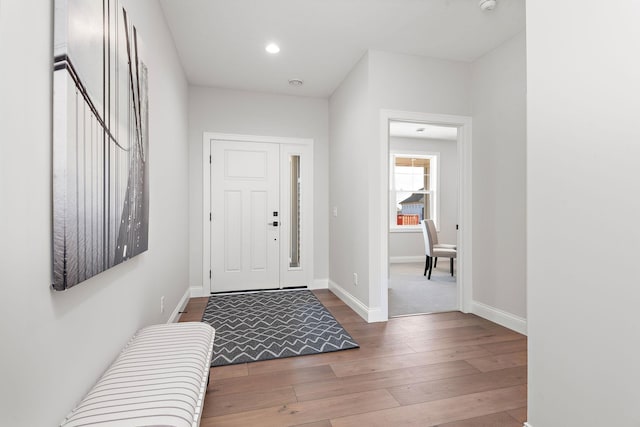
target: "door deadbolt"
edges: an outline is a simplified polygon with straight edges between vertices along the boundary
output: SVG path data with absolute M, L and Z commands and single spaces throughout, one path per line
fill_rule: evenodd
M 279 225 L 278 221 L 273 221 L 272 223 L 268 223 L 268 225 L 273 225 L 271 226 L 277 227 Z

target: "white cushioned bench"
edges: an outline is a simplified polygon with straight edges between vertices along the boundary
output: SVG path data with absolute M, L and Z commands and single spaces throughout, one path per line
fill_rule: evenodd
M 211 326 L 200 322 L 186 322 L 156 325 L 141 329 L 128 343 L 119 356 L 75 409 L 66 417 L 61 426 L 69 427 L 92 426 L 160 426 L 193 427 L 199 425 L 205 396 L 212 356 L 215 331 Z

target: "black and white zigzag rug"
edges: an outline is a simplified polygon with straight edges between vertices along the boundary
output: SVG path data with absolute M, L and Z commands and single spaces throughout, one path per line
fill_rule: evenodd
M 350 349 L 360 347 L 320 302 L 310 290 L 296 290 L 217 295 L 210 296 L 202 321 L 211 324 L 215 329 L 214 354 L 211 366 L 219 366 Z

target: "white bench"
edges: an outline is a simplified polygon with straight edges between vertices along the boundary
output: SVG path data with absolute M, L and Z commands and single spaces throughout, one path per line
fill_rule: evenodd
M 129 342 L 115 361 L 76 408 L 66 417 L 60 426 L 73 427 L 97 425 L 102 426 L 160 426 L 193 427 L 199 425 L 207 386 L 213 350 L 214 330 L 211 326 L 200 322 L 185 322 L 150 326 L 139 331 Z

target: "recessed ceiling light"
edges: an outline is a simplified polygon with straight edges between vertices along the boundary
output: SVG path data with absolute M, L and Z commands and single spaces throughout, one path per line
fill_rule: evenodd
M 425 130 L 425 128 L 418 128 L 417 127 L 416 132 L 424 132 Z
M 265 49 L 268 53 L 275 54 L 279 52 L 280 50 L 279 46 L 278 45 L 274 43 L 269 43 L 265 48 Z
M 479 7 L 484 11 L 490 11 L 495 9 L 496 5 L 496 0 L 480 0 L 479 3 Z
M 289 82 L 290 85 L 293 86 L 300 86 L 304 84 L 303 80 L 299 79 L 290 79 Z

